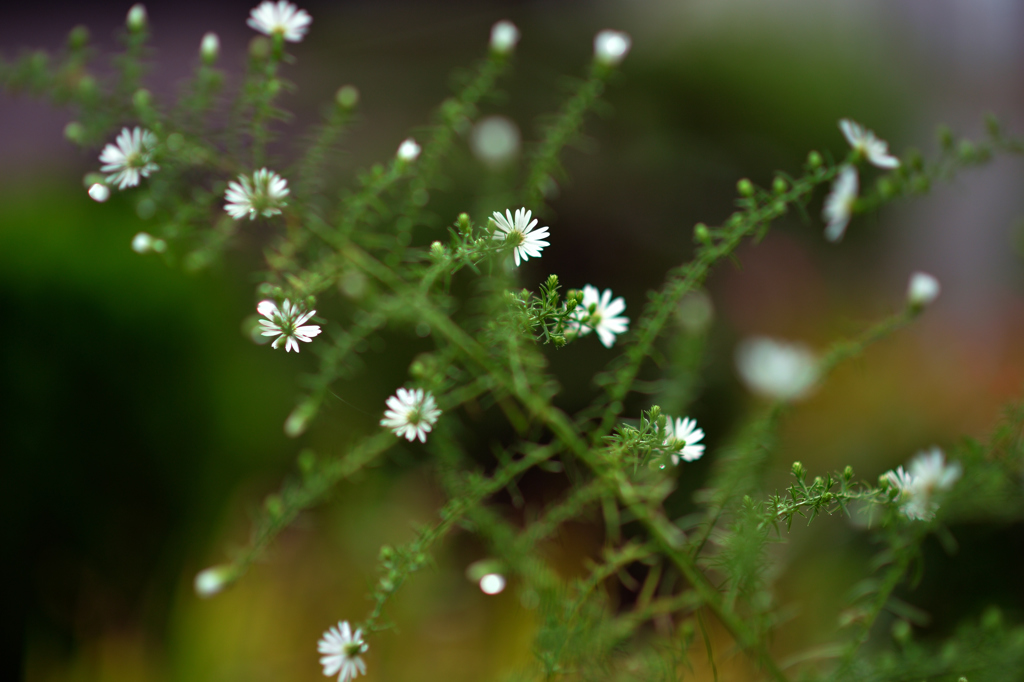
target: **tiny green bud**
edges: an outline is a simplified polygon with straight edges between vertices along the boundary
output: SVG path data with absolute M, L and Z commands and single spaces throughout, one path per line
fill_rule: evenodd
M 218 35 L 213 32 L 208 32 L 202 37 L 200 48 L 200 56 L 203 63 L 207 65 L 211 65 L 215 63 L 219 55 L 220 43 Z
M 788 188 L 788 184 L 784 178 L 778 176 L 773 179 L 773 191 L 778 194 L 784 193 Z
M 88 74 L 81 77 L 78 81 L 78 91 L 84 96 L 88 97 L 94 95 L 98 90 L 96 81 L 94 77 Z
M 300 470 L 302 473 L 308 475 L 315 469 L 316 463 L 316 456 L 314 451 L 305 448 L 299 455 L 297 462 Z
M 814 487 L 815 486 L 822 486 L 823 484 L 823 480 L 820 476 L 816 476 L 813 482 Z
M 937 129 L 936 133 L 940 146 L 945 150 L 951 150 L 954 145 L 954 137 L 950 128 L 944 125 L 940 125 Z
M 737 190 L 741 196 L 748 197 L 753 196 L 754 192 L 754 187 L 751 181 L 746 178 L 742 178 L 737 183 Z
M 879 177 L 877 184 L 878 191 L 882 198 L 887 199 L 892 198 L 895 193 L 895 186 L 892 180 L 887 177 Z
M 439 241 L 435 241 L 431 244 L 430 251 L 432 256 L 439 259 L 444 257 L 446 254 L 446 250 L 444 245 Z
M 999 120 L 992 114 L 990 113 L 985 116 L 985 125 L 988 135 L 993 138 L 999 138 L 1001 135 L 1001 126 Z
M 152 97 L 150 92 L 147 89 L 141 88 L 136 90 L 132 97 L 133 104 L 136 109 L 145 109 L 149 108 L 152 102 Z
M 910 640 L 911 632 L 911 625 L 906 621 L 901 619 L 894 622 L 891 629 L 892 635 L 895 640 L 900 643 L 903 644 Z
M 958 150 L 958 155 L 961 161 L 968 163 L 972 161 L 976 158 L 976 149 L 974 144 L 968 140 L 962 140 L 959 145 Z
M 304 400 L 295 407 L 287 417 L 283 427 L 286 435 L 291 438 L 297 437 L 305 432 L 317 413 L 320 405 L 320 399 L 313 397 L 309 397 Z
M 843 476 L 844 480 L 848 481 L 852 479 L 854 475 L 854 470 L 853 472 L 852 466 L 847 465 L 843 472 Z
M 469 214 L 462 211 L 457 218 L 456 225 L 461 233 L 468 235 L 472 230 L 472 225 Z
M 86 46 L 89 40 L 90 35 L 87 27 L 80 25 L 72 29 L 68 37 L 68 47 L 73 50 L 78 50 Z
M 878 488 L 882 491 L 887 491 L 891 483 L 888 476 L 885 474 L 881 474 L 878 478 Z
M 394 551 L 391 546 L 387 545 L 382 545 L 379 551 L 379 560 L 383 562 L 390 561 L 394 554 Z
M 804 475 L 804 467 L 800 461 L 795 461 L 792 465 L 792 473 L 796 478 L 801 479 Z
M 141 3 L 137 3 L 130 8 L 126 20 L 126 24 L 129 30 L 134 33 L 138 33 L 146 28 L 147 20 L 147 13 L 145 7 Z
M 705 244 L 710 244 L 711 238 L 708 227 L 703 223 L 697 223 L 694 228 L 694 237 L 695 241 Z
M 563 348 L 566 344 L 566 340 L 564 336 L 560 335 L 552 335 L 552 341 L 556 348 Z
M 816 151 L 812 151 L 808 154 L 807 161 L 807 165 L 812 169 L 817 169 L 822 165 L 823 161 L 822 156 Z
M 67 139 L 72 142 L 79 143 L 82 141 L 85 133 L 85 129 L 83 125 L 75 120 L 67 124 L 64 129 L 64 134 Z
M 553 289 L 558 286 L 559 280 L 558 276 L 555 274 L 550 274 L 547 280 L 547 286 L 549 289 Z
M 283 512 L 283 501 L 279 494 L 270 494 L 265 500 L 264 506 L 268 514 L 273 518 L 279 518 Z
M 338 106 L 345 110 L 351 110 L 355 108 L 359 101 L 360 95 L 359 91 L 354 85 L 344 85 L 336 91 L 335 100 Z

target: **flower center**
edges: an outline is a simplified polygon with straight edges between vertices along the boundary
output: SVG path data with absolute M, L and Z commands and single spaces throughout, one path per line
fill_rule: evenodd
M 345 644 L 343 649 L 345 657 L 351 658 L 361 653 L 362 651 L 362 646 L 363 646 L 361 642 L 353 641 Z
M 406 417 L 407 422 L 411 425 L 415 426 L 419 424 L 423 418 L 421 406 L 417 406 L 412 408 L 407 412 Z
M 512 231 L 508 232 L 504 240 L 506 244 L 513 248 L 521 245 L 526 240 L 524 235 L 519 229 L 513 229 Z

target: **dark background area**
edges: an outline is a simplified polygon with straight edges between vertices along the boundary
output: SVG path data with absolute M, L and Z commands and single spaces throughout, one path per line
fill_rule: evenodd
M 341 398 L 299 442 L 286 439 L 281 426 L 299 393 L 298 376 L 314 368 L 313 354 L 287 355 L 251 343 L 241 328 L 253 309 L 255 254 L 239 249 L 205 273 L 186 274 L 129 251 L 132 234 L 157 227 L 138 217 L 130 192 L 98 206 L 85 195 L 80 178 L 97 167 L 98 149 L 82 154 L 62 137 L 73 114 L 23 97 L 0 96 L 0 433 L 0 544 L 3 548 L 2 678 L 30 680 L 319 679 L 314 642 L 332 621 L 361 618 L 378 546 L 410 538 L 411 523 L 431 520 L 441 497 L 417 450 L 401 447 L 288 532 L 236 589 L 205 603 L 193 597 L 191 577 L 247 538 L 251 510 L 288 475 L 302 446 L 336 454 L 351 431 L 371 427 L 394 378 L 403 376 L 408 354 L 393 347 L 375 357 L 365 375 L 336 387 Z M 361 91 L 360 121 L 348 139 L 344 173 L 388 157 L 449 92 L 450 73 L 479 59 L 493 21 L 509 17 L 524 34 L 504 99 L 485 106 L 514 120 L 527 142 L 537 139 L 536 117 L 558 107 L 570 76 L 583 74 L 597 29 L 628 30 L 635 44 L 584 143 L 564 155 L 569 175 L 544 217 L 554 236 L 542 259 L 521 268 L 524 287 L 556 271 L 566 285 L 611 287 L 637 316 L 647 291 L 690 253 L 693 223 L 722 221 L 731 211 L 738 177 L 768 185 L 776 169 L 796 173 L 810 148 L 839 157 L 847 151 L 835 121 L 849 115 L 877 131 L 900 154 L 912 146 L 933 153 L 936 123 L 976 136 L 989 110 L 1020 131 L 1024 9 L 1012 2 L 796 2 L 364 2 L 300 3 L 315 19 L 287 74 L 298 87 L 282 101 L 296 116 L 276 148 L 284 165 L 340 84 L 353 83 Z M 761 332 L 822 346 L 901 304 L 908 273 L 921 268 L 940 277 L 944 295 L 921 321 L 847 368 L 787 420 L 776 468 L 780 477 L 797 458 L 816 471 L 848 464 L 869 478 L 908 459 L 918 449 L 985 433 L 1024 378 L 1020 255 L 1021 163 L 1003 158 L 921 199 L 855 219 L 840 247 L 822 241 L 819 196 L 807 212 L 784 219 L 762 244 L 743 248 L 740 268 L 725 264 L 707 283 L 716 314 L 700 394 L 688 410 L 708 433 L 709 456 L 685 473 L 682 489 L 692 490 L 750 402 L 730 364 L 736 339 Z M 393 617 L 403 628 L 374 642 L 369 662 L 377 679 L 488 679 L 530 657 L 531 618 L 512 591 L 486 598 L 461 576 L 482 549 L 461 535 L 396 600 Z M 957 556 L 929 550 L 925 583 L 905 598 L 934 613 L 932 637 L 993 602 L 1019 615 L 1022 595 L 1007 588 L 1018 565 L 1020 530 L 952 529 L 966 540 Z M 828 632 L 868 551 L 861 531 L 829 518 L 794 534 L 789 561 L 798 566 L 780 589 L 800 614 L 778 646 L 797 648 Z M 211 29 L 221 36 L 223 65 L 237 82 L 252 33 L 243 23 L 253 3 L 147 2 L 155 51 L 150 88 L 166 101 L 194 65 L 200 38 Z M 59 2 L 12 8 L 0 27 L 0 52 L 9 59 L 23 48 L 58 48 L 73 25 L 86 24 L 100 49 L 113 50 L 129 4 Z M 437 198 L 439 210 L 487 215 L 500 194 L 465 146 L 458 151 L 449 173 L 467 189 Z M 568 403 L 589 401 L 592 376 L 612 355 L 589 338 L 552 358 Z M 584 527 L 562 535 L 552 550 L 570 568 L 599 541 Z M 975 586 L 947 600 L 945 579 Z M 539 501 L 553 488 L 540 476 L 530 486 Z M 992 566 L 988 582 L 976 579 L 978 566 Z M 675 329 L 664 349 L 683 341 Z

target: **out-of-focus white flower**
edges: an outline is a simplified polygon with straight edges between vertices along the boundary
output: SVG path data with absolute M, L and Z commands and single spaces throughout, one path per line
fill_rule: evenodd
M 897 168 L 900 164 L 899 159 L 889 154 L 887 142 L 878 138 L 872 131 L 849 119 L 842 119 L 838 122 L 840 128 L 849 143 L 858 155 L 863 157 L 875 166 L 888 169 Z
M 490 49 L 495 52 L 501 54 L 508 54 L 513 51 L 520 38 L 520 33 L 518 29 L 511 21 L 506 20 L 502 20 L 495 23 L 492 27 L 490 38 Z
M 914 308 L 920 308 L 928 305 L 935 301 L 940 293 L 940 282 L 933 276 L 923 272 L 914 272 L 911 276 L 909 281 L 907 293 L 907 300 L 909 305 Z
M 403 161 L 411 163 L 417 159 L 421 152 L 421 146 L 412 138 L 408 138 L 400 144 L 397 153 L 397 158 Z
M 225 195 L 226 204 L 224 208 L 227 213 L 237 220 L 247 217 L 252 221 L 258 215 L 269 217 L 281 213 L 281 208 L 287 205 L 285 198 L 290 192 L 286 180 L 273 171 L 263 168 L 250 176 L 240 175 L 237 181 L 229 182 Z
M 503 591 L 506 585 L 506 580 L 501 574 L 495 573 L 490 573 L 481 577 L 479 581 L 479 587 L 485 594 L 492 595 L 498 594 Z
M 394 396 L 389 397 L 386 402 L 388 409 L 384 412 L 384 417 L 380 422 L 381 426 L 391 429 L 398 437 L 405 437 L 409 442 L 417 438 L 425 444 L 427 435 L 431 430 L 441 414 L 441 410 L 437 408 L 433 395 L 420 389 L 409 390 L 404 388 L 399 388 Z
M 833 183 L 830 194 L 826 197 L 822 214 L 827 223 L 825 234 L 826 239 L 831 242 L 838 242 L 843 236 L 851 216 L 854 203 L 857 199 L 859 188 L 859 181 L 857 171 L 853 166 L 848 165 L 843 167 L 839 175 Z
M 534 227 L 538 224 L 538 219 L 532 219 L 532 212 L 524 207 L 516 211 L 514 218 L 509 208 L 504 216 L 498 212 L 493 212 L 493 219 L 498 229 L 492 234 L 493 239 L 502 241 L 513 248 L 514 260 L 517 268 L 522 261 L 532 257 L 539 258 L 544 247 L 550 243 L 543 240 L 549 236 L 549 227 L 542 227 L 534 231 Z
M 626 33 L 610 30 L 603 30 L 596 35 L 594 41 L 594 56 L 597 61 L 609 66 L 619 65 L 631 49 L 631 37 Z
M 194 583 L 194 589 L 197 595 L 202 598 L 209 598 L 219 593 L 235 579 L 236 573 L 234 568 L 229 565 L 218 565 L 202 570 L 195 576 Z
M 147 177 L 160 167 L 151 161 L 157 142 L 156 135 L 149 131 L 136 127 L 132 131 L 124 127 L 116 139 L 116 144 L 106 144 L 99 157 L 100 162 L 104 164 L 101 168 L 101 172 L 108 173 L 107 182 L 117 184 L 120 190 L 140 184 L 140 177 Z
M 616 336 L 627 331 L 630 318 L 620 315 L 627 308 L 623 298 L 619 296 L 612 301 L 612 291 L 608 288 L 602 293 L 595 287 L 588 284 L 583 288 L 583 299 L 573 312 L 573 318 L 567 325 L 567 332 L 581 336 L 589 334 L 592 330 L 597 332 L 601 343 L 608 349 L 614 344 Z
M 281 35 L 284 40 L 291 42 L 300 42 L 308 31 L 312 18 L 305 10 L 298 9 L 295 5 L 285 0 L 280 0 L 276 3 L 266 0 L 252 10 L 246 24 L 251 28 L 269 36 Z
M 147 21 L 147 13 L 143 4 L 137 3 L 130 8 L 126 18 L 126 24 L 129 29 L 134 32 L 138 32 L 145 28 Z
M 360 654 L 367 652 L 368 646 L 363 640 L 361 630 L 357 629 L 353 634 L 348 621 L 342 621 L 324 633 L 318 644 L 318 652 L 324 654 L 320 659 L 324 676 L 332 676 L 337 673 L 339 682 L 347 682 L 362 674 L 366 674 L 366 666 Z
M 94 200 L 100 203 L 102 203 L 108 200 L 110 196 L 110 192 L 108 187 L 101 183 L 94 183 L 88 190 L 89 196 Z
M 164 240 L 155 238 L 145 232 L 141 232 L 136 234 L 132 241 L 131 246 L 132 250 L 140 254 L 145 254 L 154 252 L 161 253 L 166 250 L 166 244 Z
M 704 438 L 704 431 L 697 427 L 696 421 L 687 417 L 673 420 L 668 418 L 666 424 L 666 436 L 663 444 L 677 451 L 671 455 L 672 463 L 677 466 L 680 461 L 692 462 L 702 458 L 706 445 L 698 443 Z
M 470 135 L 470 148 L 476 158 L 492 167 L 501 167 L 511 161 L 519 154 L 521 136 L 519 129 L 513 121 L 502 116 L 490 116 L 482 119 L 475 124 Z
M 263 328 L 261 336 L 277 336 L 272 345 L 276 349 L 284 342 L 287 352 L 293 350 L 298 353 L 300 349 L 298 341 L 308 342 L 321 333 L 320 325 L 304 325 L 317 312 L 313 310 L 301 313 L 299 307 L 286 299 L 280 309 L 272 300 L 262 300 L 257 307 L 257 311 L 267 319 L 258 321 Z
M 936 446 L 930 450 L 921 452 L 910 462 L 909 471 L 905 471 L 902 466 L 886 473 L 889 483 L 898 491 L 894 501 L 900 503 L 900 510 L 909 518 L 915 520 L 929 520 L 934 517 L 939 505 L 936 499 L 940 494 L 950 489 L 962 475 L 962 466 L 957 462 L 946 465 L 944 453 Z
M 212 64 L 219 57 L 220 43 L 219 38 L 217 34 L 213 32 L 208 32 L 202 37 L 200 48 L 200 55 L 203 62 L 207 64 Z
M 790 401 L 806 397 L 811 391 L 818 377 L 818 361 L 816 356 L 806 345 L 776 340 L 768 337 L 756 336 L 744 340 L 736 347 L 735 360 L 739 376 L 749 390 L 764 397 L 777 400 Z

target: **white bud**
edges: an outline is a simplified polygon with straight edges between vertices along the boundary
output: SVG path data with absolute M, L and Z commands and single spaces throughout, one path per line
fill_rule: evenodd
M 501 574 L 491 573 L 481 577 L 479 581 L 479 587 L 485 594 L 494 595 L 503 591 L 506 585 L 506 580 Z
M 420 145 L 412 138 L 408 138 L 403 141 L 398 149 L 397 154 L 398 159 L 407 162 L 412 162 L 417 159 L 421 151 Z
M 619 65 L 631 49 L 631 39 L 629 35 L 624 33 L 610 30 L 603 30 L 596 35 L 594 41 L 594 49 L 595 59 L 599 62 L 609 66 Z
M 742 341 L 736 348 L 735 361 L 740 378 L 752 392 L 770 399 L 788 401 L 804 398 L 810 394 L 818 378 L 818 360 L 815 354 L 803 344 L 786 342 L 764 337 L 752 337 Z
M 515 159 L 519 152 L 521 136 L 518 128 L 514 122 L 502 116 L 490 116 L 482 119 L 473 127 L 470 137 L 470 148 L 476 158 L 488 165 L 495 168 L 503 166 Z
M 147 22 L 147 13 L 143 4 L 139 3 L 131 7 L 127 15 L 126 24 L 130 31 L 137 32 L 143 30 Z
M 316 415 L 319 407 L 320 401 L 314 398 L 309 398 L 294 408 L 287 418 L 284 424 L 284 431 L 287 436 L 291 438 L 295 438 L 304 433 Z
M 907 293 L 908 304 L 912 307 L 919 308 L 926 306 L 933 302 L 938 296 L 940 292 L 940 283 L 934 276 L 921 272 L 914 272 L 910 278 Z
M 215 62 L 218 57 L 220 48 L 220 43 L 219 38 L 215 32 L 207 32 L 202 39 L 200 49 L 200 55 L 203 62 L 207 64 L 211 64 Z
M 507 20 L 501 20 L 493 25 L 490 37 L 490 49 L 495 52 L 501 54 L 507 54 L 511 53 L 518 42 L 520 37 L 520 33 L 516 26 L 511 22 Z
M 99 183 L 95 183 L 88 189 L 88 193 L 91 198 L 97 202 L 102 203 L 108 200 L 110 196 L 110 190 L 106 185 Z
M 202 598 L 209 598 L 219 593 L 233 581 L 236 576 L 234 568 L 229 565 L 219 565 L 202 570 L 195 576 L 194 583 L 194 588 L 197 595 Z
M 131 247 L 136 252 L 140 254 L 145 254 L 154 252 L 159 253 L 163 253 L 166 249 L 166 244 L 164 240 L 155 238 L 144 232 L 140 232 L 133 238 Z

